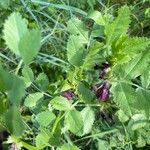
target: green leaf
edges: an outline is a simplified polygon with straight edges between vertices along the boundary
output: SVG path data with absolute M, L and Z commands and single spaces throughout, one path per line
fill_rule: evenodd
M 87 0 L 87 2 L 92 9 L 95 9 L 93 8 L 96 3 L 96 0 Z
M 3 113 L 7 110 L 7 100 L 4 98 L 0 97 L 0 116 L 4 114 Z
M 95 119 L 95 116 L 93 110 L 89 107 L 85 107 L 81 112 L 82 117 L 83 119 L 84 127 L 83 131 L 83 135 L 86 134 L 90 133 L 92 129 L 93 124 Z
M 125 111 L 123 111 L 120 109 L 119 109 L 116 114 L 121 122 L 125 122 L 129 120 L 129 117 L 123 112 Z
M 47 146 L 53 146 L 57 147 L 60 146 L 61 143 L 60 142 L 61 133 L 59 129 L 59 131 L 57 131 L 57 133 L 52 134 L 52 132 L 48 129 L 44 128 L 40 128 L 40 131 L 38 135 L 37 135 L 35 140 L 36 146 L 40 148 L 41 149 L 42 149 Z
M 83 60 L 85 57 L 86 52 L 85 54 L 84 43 L 85 45 L 88 41 L 88 32 L 85 27 L 82 21 L 75 17 L 74 17 L 68 21 L 67 26 L 68 30 L 70 33 L 71 34 L 69 39 L 67 43 L 67 53 L 68 61 L 73 65 L 77 66 L 81 66 L 83 62 Z
M 109 145 L 107 141 L 98 139 L 98 144 L 97 142 L 98 146 L 98 150 L 109 150 Z
M 142 128 L 144 128 L 146 126 L 147 122 L 146 117 L 142 114 L 135 114 L 135 116 L 134 114 L 128 124 L 128 128 L 132 130 L 136 130 Z
M 141 80 L 142 84 L 143 87 L 148 88 L 150 84 L 150 66 L 147 67 L 149 68 L 145 69 L 145 70 L 141 76 Z
M 146 90 L 139 88 L 136 90 L 137 96 L 137 102 L 135 106 L 135 109 L 139 110 L 143 110 L 145 113 L 148 118 L 150 114 L 150 108 L 149 110 L 150 102 L 150 90 Z
M 29 108 L 34 107 L 35 107 L 37 103 L 43 96 L 43 94 L 39 92 L 35 93 L 33 93 L 27 96 L 25 100 L 24 105 L 27 107 L 31 107 Z
M 26 85 L 26 87 L 30 86 L 30 85 L 34 79 L 34 75 L 31 68 L 30 67 L 25 65 L 22 70 L 23 79 Z
M 121 51 L 125 52 L 126 53 L 128 54 L 126 55 L 133 55 L 138 54 L 138 53 L 143 51 L 147 49 L 146 48 L 150 45 L 150 39 L 149 39 L 145 37 L 128 37 L 123 43 L 121 47 Z
M 48 87 L 49 83 L 49 80 L 46 74 L 44 73 L 40 73 L 36 79 L 36 82 L 38 86 L 41 90 L 46 91 Z
M 82 82 L 80 82 L 77 88 L 79 96 L 80 96 L 81 100 L 82 101 L 88 104 L 91 103 L 93 103 L 94 95 L 92 91 L 90 90 L 88 86 L 87 86 Z
M 48 132 L 47 132 L 43 130 L 44 131 L 42 131 L 36 136 L 35 141 L 37 147 L 43 148 L 47 146 L 48 144 L 49 146 L 49 137 L 50 139 Z
M 65 144 L 61 146 L 62 147 L 57 150 L 80 150 L 77 146 L 68 144 L 69 143 L 65 143 Z
M 82 66 L 83 66 L 83 68 L 87 70 L 94 66 L 98 61 L 99 63 L 99 59 L 101 58 L 100 54 L 97 53 L 101 50 L 101 49 L 103 46 L 103 44 L 98 42 L 94 42 L 93 46 L 92 44 L 91 47 L 90 46 L 89 50 L 84 60 L 84 62 Z
M 67 53 L 68 61 L 73 65 L 77 66 L 81 66 L 83 63 L 84 57 L 85 59 L 85 54 L 86 54 L 84 49 L 83 47 L 83 43 L 79 36 L 71 35 L 67 43 Z
M 69 32 L 73 35 L 78 35 L 80 39 L 82 42 L 83 43 L 87 43 L 88 41 L 88 32 L 86 28 L 85 27 L 85 26 L 82 21 L 77 18 L 78 17 L 74 17 L 70 19 L 67 24 L 67 28 Z
M 22 99 L 25 94 L 25 85 L 22 79 L 16 76 L 12 76 L 12 79 L 10 89 L 8 91 L 8 98 L 14 105 L 19 106 L 20 102 L 21 104 Z
M 7 91 L 8 93 L 8 98 L 12 104 L 16 105 L 17 106 L 19 105 L 22 99 L 22 98 L 25 94 L 25 85 L 22 79 L 16 76 L 11 74 L 8 71 L 4 70 L 0 65 L 0 79 L 1 77 L 0 84 L 0 90 L 3 91 Z
M 130 22 L 130 11 L 128 6 L 125 6 L 121 7 L 118 11 L 118 15 L 116 19 L 110 24 L 107 24 L 105 27 L 105 32 L 107 39 L 107 43 L 112 44 L 110 43 L 116 42 L 116 40 L 120 38 L 120 37 L 125 35 L 127 32 Z
M 65 98 L 61 96 L 58 96 L 56 97 L 50 101 L 50 103 L 54 109 L 62 111 L 66 111 L 71 109 L 71 102 Z
M 0 64 L 0 91 L 5 91 L 10 89 L 11 85 L 12 76 L 7 72 L 9 71 L 4 70 Z
M 112 85 L 111 90 L 112 93 L 114 97 L 113 101 L 117 104 L 118 104 L 118 105 L 123 112 L 124 110 L 124 113 L 128 116 L 132 116 L 132 108 L 134 105 L 135 100 L 136 102 L 136 94 L 134 90 L 131 85 L 130 85 L 126 83 L 120 82 L 118 80 L 118 83 Z
M 5 122 L 7 127 L 11 134 L 17 136 L 21 136 L 23 133 L 25 128 L 25 124 L 24 124 L 20 114 L 19 109 L 15 106 L 11 106 L 8 110 L 5 115 Z
M 91 11 L 88 15 L 88 17 L 95 21 L 98 25 L 105 25 L 105 20 L 101 13 L 102 12 L 96 11 Z
M 3 9 L 7 9 L 8 8 L 10 4 L 10 0 L 0 0 L 0 7 L 5 8 Z
M 20 40 L 28 30 L 27 28 L 27 24 L 26 20 L 22 19 L 21 15 L 19 13 L 15 12 L 11 14 L 5 22 L 4 25 L 4 29 L 3 31 L 4 35 L 4 39 L 6 43 L 10 50 L 12 50 L 15 54 L 20 55 L 19 46 L 18 48 Z M 26 45 L 28 44 L 26 43 L 25 43 Z
M 150 58 L 149 60 L 150 54 L 150 53 L 148 50 L 144 52 L 140 54 L 139 54 L 133 59 L 127 63 L 122 65 L 117 72 L 121 75 L 118 75 L 122 78 L 130 78 L 132 79 L 137 77 L 143 74 L 144 72 L 147 68 L 149 63 L 150 63 Z
M 42 112 L 37 114 L 36 116 L 36 120 L 39 124 L 41 126 L 46 127 L 50 125 L 55 119 L 56 118 L 55 114 L 49 111 L 44 111 Z
M 41 45 L 41 34 L 39 30 L 38 29 L 34 29 L 34 30 L 29 31 L 24 34 L 20 39 L 19 46 L 19 50 L 20 54 L 23 59 L 23 60 L 25 63 L 26 64 L 30 64 L 35 56 L 37 55 Z
M 65 121 L 66 125 L 71 132 L 79 136 L 81 136 L 83 133 L 83 128 L 84 126 L 82 118 L 81 113 L 75 109 L 74 109 L 72 110 L 71 110 L 67 113 L 65 117 Z

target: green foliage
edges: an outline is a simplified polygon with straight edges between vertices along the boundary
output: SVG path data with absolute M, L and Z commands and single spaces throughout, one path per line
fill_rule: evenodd
M 25 85 L 23 81 L 24 80 L 22 80 L 18 77 L 9 73 L 9 72 L 5 70 L 0 66 L 0 79 L 1 77 L 0 86 L 0 90 L 3 91 L 7 91 L 8 93 L 8 98 L 12 104 L 16 105 L 16 106 L 20 105 L 20 103 L 22 98 L 25 94 Z
M 107 24 L 105 27 L 105 33 L 107 38 L 106 41 L 107 39 L 107 44 L 110 44 L 116 42 L 118 39 L 119 38 L 126 35 L 127 31 L 129 27 L 130 21 L 131 23 L 130 18 L 130 11 L 129 7 L 125 6 L 121 7 L 118 11 L 118 15 L 116 19 L 110 24 Z
M 24 18 L 23 20 L 20 14 L 15 12 L 16 13 L 12 13 L 5 22 L 4 25 L 4 38 L 7 45 L 15 54 L 20 55 L 19 46 L 20 39 L 22 38 L 24 34 L 28 31 L 27 26 L 27 22 Z
M 27 22 L 24 18 L 23 20 L 21 16 L 19 13 L 12 13 L 6 21 L 4 25 L 4 38 L 8 47 L 17 55 L 21 56 L 25 64 L 30 64 L 32 60 L 37 54 L 40 48 L 41 43 L 41 35 L 40 31 L 36 29 L 37 30 L 28 30 L 27 27 Z
M 90 47 L 85 59 L 84 58 L 83 66 L 82 64 L 83 69 L 88 70 L 92 68 L 95 64 L 99 62 L 99 59 L 101 59 L 101 55 L 100 57 L 99 52 L 103 46 L 103 44 L 98 42 L 94 42 L 93 46 L 91 43 L 91 47 Z
M 58 96 L 56 97 L 50 101 L 50 103 L 54 109 L 61 111 L 66 111 L 71 109 L 71 102 L 68 102 L 70 101 L 65 98 L 61 96 Z
M 60 150 L 79 150 L 79 148 L 73 145 L 67 144 L 67 143 L 63 145 L 62 144 L 61 148 L 57 149 Z
M 18 136 L 21 136 L 23 134 L 25 127 L 25 125 L 23 121 L 19 111 L 17 107 L 15 106 L 13 106 L 9 108 L 7 112 L 6 111 L 4 118 L 5 116 L 5 121 L 7 129 L 9 130 L 12 135 L 20 137 Z
M 43 130 L 44 131 L 42 131 L 37 135 L 35 140 L 36 144 L 37 147 L 41 147 L 41 148 L 46 146 L 47 144 L 48 146 L 49 140 L 49 136 L 48 132 L 47 132 Z
M 25 100 L 24 105 L 27 107 L 31 107 L 29 108 L 35 107 L 37 103 L 43 96 L 43 94 L 39 92 L 35 92 L 37 93 L 33 93 L 27 96 Z
M 84 25 L 81 20 L 80 20 L 75 17 L 73 18 L 72 19 L 68 21 L 67 26 L 68 24 L 68 30 L 71 34 L 71 35 L 67 43 L 67 53 L 68 61 L 73 65 L 77 66 L 81 66 L 83 63 L 83 59 L 85 58 L 86 52 L 84 48 L 84 43 L 85 45 L 88 41 L 88 32 L 85 28 Z
M 82 116 L 80 112 L 75 109 L 70 110 L 66 115 L 65 118 L 65 122 L 67 127 L 70 131 L 76 135 L 81 136 L 83 133 L 83 125 L 84 127 Z
M 39 113 L 36 115 L 36 120 L 39 124 L 41 126 L 47 127 L 54 121 L 56 117 L 55 114 L 51 113 L 53 112 L 48 111 L 44 111 Z
M 34 75 L 31 68 L 30 67 L 25 65 L 22 70 L 23 79 L 26 85 L 27 88 L 32 82 L 33 80 L 34 82 Z
M 40 48 L 41 36 L 40 31 L 36 29 L 37 30 L 32 30 L 25 33 L 20 40 L 19 45 L 18 44 L 20 54 L 22 57 L 25 64 L 30 64 L 35 56 L 36 56 Z
M 117 103 L 121 110 L 123 110 L 127 116 L 132 116 L 133 112 L 132 113 L 132 108 L 134 105 L 134 103 L 136 99 L 136 94 L 134 90 L 131 85 L 124 83 L 119 82 L 115 84 L 114 84 L 111 89 L 112 92 L 114 96 L 114 99 L 113 100 Z
M 90 133 L 92 129 L 93 124 L 95 119 L 94 112 L 90 107 L 88 107 L 84 108 L 81 112 L 81 113 L 83 120 L 84 126 L 83 131 L 83 135 L 86 134 Z
M 149 106 L 150 102 L 150 90 L 146 90 L 138 88 L 136 92 L 137 92 L 137 104 L 136 109 L 143 110 L 148 118 L 149 118 L 150 112 Z
M 9 13 L 10 15 L 4 23 L 3 35 L 6 45 L 5 49 L 3 40 L 0 55 L 0 61 L 5 65 L 5 70 L 0 64 L 0 125 L 6 128 L 10 132 L 10 137 L 7 142 L 11 143 L 15 143 L 24 149 L 59 149 L 57 150 L 102 149 L 106 150 L 113 149 L 134 149 L 141 146 L 144 150 L 150 142 L 150 122 L 149 117 L 150 113 L 149 109 L 150 103 L 150 73 L 149 69 L 150 59 L 150 50 L 149 52 L 150 41 L 147 35 L 148 31 L 147 19 L 138 17 L 137 10 L 142 10 L 141 17 L 144 13 L 143 4 L 138 1 L 134 7 L 115 5 L 113 1 L 106 2 L 98 0 L 78 1 L 61 1 L 52 0 L 51 2 L 37 1 L 14 1 L 8 1 L 0 1 L 0 10 L 7 10 L 5 18 Z M 72 100 L 67 99 L 62 92 L 70 90 L 74 96 Z M 77 6 L 81 4 L 80 8 L 85 8 L 84 10 L 68 5 L 70 4 Z M 21 12 L 28 20 L 22 18 Z M 16 12 L 12 12 L 12 8 L 20 13 Z M 90 12 L 83 12 L 90 8 Z M 118 6 L 118 14 L 115 12 Z M 34 28 L 38 25 L 39 29 Z M 139 37 L 140 33 L 143 37 Z M 38 54 L 40 48 L 41 52 Z
M 143 73 L 141 77 L 142 86 L 146 88 L 148 88 L 150 84 L 150 66 L 148 66 Z
M 78 90 L 79 95 L 81 100 L 82 101 L 86 103 L 93 103 L 94 95 L 89 89 L 88 86 L 87 87 L 84 83 L 80 82 L 77 88 Z
M 0 0 L 0 7 L 5 8 L 3 9 L 7 9 L 9 7 L 10 1 L 11 0 Z

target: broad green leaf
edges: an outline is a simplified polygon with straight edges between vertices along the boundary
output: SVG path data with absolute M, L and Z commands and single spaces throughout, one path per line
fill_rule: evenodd
M 113 101 L 119 106 L 122 111 L 124 111 L 124 113 L 128 116 L 132 116 L 132 108 L 134 105 L 135 100 L 136 102 L 136 94 L 134 90 L 131 85 L 130 85 L 126 83 L 117 81 L 119 82 L 117 83 L 112 85 L 111 91 L 114 97 Z
M 27 87 L 30 86 L 30 85 L 34 79 L 34 75 L 31 68 L 30 67 L 25 65 L 22 70 L 23 79 Z
M 79 96 L 81 100 L 82 101 L 88 104 L 89 103 L 93 103 L 94 95 L 92 91 L 90 90 L 88 86 L 87 86 L 82 82 L 80 82 L 77 88 Z
M 103 44 L 98 42 L 96 42 L 92 45 L 90 46 L 92 47 L 90 47 L 85 59 L 84 58 L 84 62 L 82 66 L 83 66 L 83 68 L 87 70 L 94 66 L 95 64 L 99 62 L 100 57 L 101 58 L 100 54 L 97 53 L 101 50 L 101 49 L 103 46 Z
M 146 50 L 146 49 L 150 44 L 150 39 L 149 39 L 145 37 L 128 37 L 125 41 L 125 43 L 124 41 L 121 47 L 120 47 L 123 52 L 128 54 L 129 55 L 134 55 L 145 50 Z
M 107 24 L 105 27 L 105 32 L 107 39 L 107 43 L 110 44 L 114 42 L 116 42 L 116 40 L 122 36 L 124 36 L 127 32 L 130 22 L 130 11 L 128 6 L 125 6 L 121 7 L 118 11 L 118 15 L 116 19 L 110 24 Z
M 62 111 L 66 111 L 71 109 L 71 102 L 65 98 L 61 96 L 58 96 L 56 97 L 50 101 L 51 104 L 54 109 Z
M 84 126 L 82 118 L 81 113 L 75 109 L 74 109 L 72 110 L 71 110 L 66 114 L 65 119 L 65 123 L 68 129 L 73 133 L 79 136 L 81 136 L 83 133 L 83 128 Z
M 25 63 L 26 64 L 30 64 L 35 56 L 37 55 L 41 45 L 41 34 L 39 30 L 35 29 L 30 31 L 29 31 L 24 34 L 20 39 L 19 46 L 19 50 L 20 54 L 23 59 L 23 60 Z
M 147 122 L 146 117 L 142 114 L 135 114 L 135 116 L 134 114 L 128 124 L 128 128 L 132 130 L 136 130 L 144 127 L 145 125 L 146 127 Z
M 129 120 L 129 117 L 123 112 L 125 111 L 123 111 L 120 109 L 119 109 L 116 114 L 121 122 L 125 122 Z
M 22 99 L 22 98 L 25 94 L 25 85 L 22 79 L 16 76 L 11 74 L 8 71 L 4 70 L 0 65 L 0 79 L 1 77 L 0 84 L 0 90 L 3 91 L 7 91 L 8 93 L 8 98 L 12 104 L 16 105 L 17 106 L 19 105 Z
M 27 28 L 27 24 L 26 20 L 23 19 L 19 13 L 15 12 L 11 14 L 5 22 L 4 25 L 4 29 L 3 31 L 4 35 L 4 39 L 6 43 L 10 50 L 11 50 L 16 54 L 20 56 L 19 45 L 20 40 L 28 30 Z M 29 43 L 25 43 L 26 45 Z
M 25 100 L 24 105 L 27 107 L 31 107 L 29 108 L 34 107 L 35 107 L 37 103 L 43 96 L 43 94 L 39 92 L 35 93 L 33 93 L 27 96 Z
M 89 11 L 88 17 L 95 21 L 98 25 L 105 25 L 105 20 L 101 12 L 97 11 L 91 11 L 90 13 Z
M 49 145 L 57 147 L 60 146 L 60 135 L 61 135 L 59 130 L 58 133 L 52 134 L 52 132 L 48 129 L 44 128 L 40 128 L 40 131 L 38 135 L 37 135 L 35 140 L 36 146 L 40 148 L 41 149 L 45 147 L 46 146 L 51 146 Z
M 65 144 L 61 146 L 62 147 L 57 150 L 80 150 L 77 146 L 68 144 L 69 143 L 65 143 Z
M 10 89 L 11 85 L 12 76 L 7 72 L 9 71 L 4 70 L 0 64 L 0 91 L 5 91 Z
M 0 0 L 0 7 L 7 9 L 9 7 L 10 1 L 11 0 Z
M 150 84 L 150 66 L 148 66 L 146 70 L 145 68 L 145 70 L 141 76 L 141 80 L 142 84 L 143 87 L 148 88 Z
M 46 91 L 48 87 L 49 83 L 49 81 L 47 75 L 44 73 L 40 73 L 36 79 L 36 83 L 41 90 Z
M 107 141 L 98 139 L 98 144 L 97 142 L 98 148 L 98 150 L 109 150 L 109 145 Z
M 83 63 L 83 59 L 84 61 L 85 55 L 86 53 L 84 48 L 83 47 L 83 43 L 79 36 L 71 35 L 67 43 L 67 53 L 68 61 L 73 65 L 77 66 L 81 66 Z
M 24 131 L 25 127 L 25 124 L 24 124 L 20 114 L 19 109 L 15 106 L 11 106 L 8 110 L 5 115 L 5 122 L 7 127 L 11 134 L 17 136 L 21 136 Z
M 20 102 L 21 104 L 22 99 L 25 94 L 25 85 L 24 81 L 20 78 L 16 76 L 11 76 L 13 77 L 11 83 L 10 89 L 8 91 L 8 97 L 9 99 L 14 105 L 19 106 Z
M 84 127 L 83 131 L 83 135 L 86 134 L 90 133 L 92 129 L 93 124 L 95 119 L 95 116 L 93 110 L 89 107 L 85 107 L 81 112 L 82 117 L 83 119 Z
M 67 24 L 67 28 L 69 32 L 73 35 L 78 35 L 80 39 L 82 42 L 83 43 L 87 43 L 88 41 L 88 32 L 85 26 L 82 21 L 77 18 L 78 17 L 74 17 L 70 19 Z
M 85 57 L 86 52 L 85 54 L 84 43 L 85 45 L 88 41 L 88 32 L 85 27 L 82 21 L 75 17 L 71 19 L 70 19 L 67 24 L 68 31 L 71 33 L 69 34 L 71 34 L 67 43 L 67 53 L 68 61 L 73 65 L 77 66 L 81 66 L 83 62 L 83 60 Z
M 146 143 L 146 142 L 143 136 L 139 134 L 138 133 L 138 137 L 136 147 L 139 148 L 145 147 Z
M 48 145 L 49 145 L 49 137 L 50 139 L 48 132 L 44 131 L 42 131 L 36 136 L 35 141 L 35 143 L 37 147 L 43 148 Z
M 3 113 L 7 110 L 7 100 L 5 98 L 1 97 L 0 98 L 0 116 L 4 114 Z
M 36 115 L 36 120 L 39 124 L 41 126 L 46 127 L 50 125 L 55 119 L 56 118 L 55 114 L 49 111 L 42 111 L 44 112 L 40 112 L 40 113 Z
M 138 55 L 133 59 L 127 63 L 128 64 L 123 65 L 124 75 L 121 77 L 125 78 L 127 77 L 134 78 L 135 78 L 141 75 L 147 68 L 149 63 L 150 63 L 150 58 L 149 60 L 150 54 L 150 52 L 149 51 L 145 51 L 147 52 L 144 52 Z
M 137 104 L 135 105 L 135 109 L 139 110 L 143 110 L 148 118 L 150 114 L 150 107 L 149 109 L 150 103 L 150 90 L 146 90 L 138 88 L 136 91 L 137 95 Z

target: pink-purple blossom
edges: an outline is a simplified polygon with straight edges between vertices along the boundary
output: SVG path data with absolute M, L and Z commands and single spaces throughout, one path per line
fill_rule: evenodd
M 64 95 L 62 96 L 68 99 L 68 100 L 72 100 L 73 99 L 75 95 L 73 91 L 69 90 L 65 91 L 64 91 L 62 95 Z

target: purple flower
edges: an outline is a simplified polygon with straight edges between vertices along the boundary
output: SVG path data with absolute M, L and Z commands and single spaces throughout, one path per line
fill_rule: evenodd
M 106 101 L 109 97 L 110 93 L 109 88 L 109 84 L 105 82 L 105 83 L 102 84 L 96 91 L 96 96 L 99 100 L 104 101 Z
M 68 100 L 72 100 L 73 99 L 75 95 L 71 90 L 68 90 L 63 92 L 63 97 L 67 98 Z

